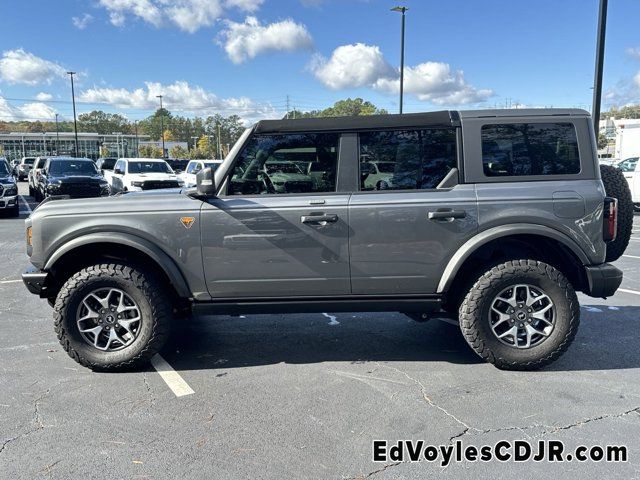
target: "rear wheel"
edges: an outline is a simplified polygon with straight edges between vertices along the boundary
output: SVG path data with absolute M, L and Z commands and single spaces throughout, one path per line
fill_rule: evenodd
M 628 182 L 621 171 L 615 167 L 604 165 L 600 165 L 601 176 L 607 196 L 615 197 L 618 201 L 617 235 L 614 241 L 607 243 L 606 252 L 606 261 L 611 262 L 617 260 L 625 251 L 629 243 L 632 231 L 634 214 L 634 206 Z
M 110 371 L 137 368 L 146 364 L 162 347 L 168 337 L 172 311 L 172 306 L 165 288 L 150 275 L 142 270 L 119 264 L 102 264 L 85 268 L 71 277 L 61 289 L 56 299 L 54 310 L 55 329 L 62 346 L 73 359 L 82 365 L 95 370 Z
M 462 302 L 459 312 L 461 329 L 466 340 L 478 355 L 498 368 L 512 370 L 534 370 L 553 362 L 566 351 L 576 334 L 579 323 L 579 304 L 574 289 L 562 273 L 550 265 L 534 260 L 513 260 L 493 267 L 481 276 L 471 288 Z

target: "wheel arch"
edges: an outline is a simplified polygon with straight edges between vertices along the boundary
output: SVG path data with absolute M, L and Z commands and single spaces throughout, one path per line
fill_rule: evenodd
M 582 265 L 589 265 L 590 261 L 584 251 L 570 238 L 558 231 L 546 226 L 533 224 L 511 224 L 494 227 L 479 233 L 464 244 L 453 256 L 448 263 L 438 284 L 437 293 L 446 293 L 450 288 L 469 259 L 478 254 L 482 248 L 491 244 L 494 246 L 518 241 L 524 245 L 524 240 L 541 239 L 541 244 L 532 246 L 531 250 L 535 250 L 550 243 L 561 246 L 570 256 L 565 261 L 569 264 L 578 262 Z M 584 272 L 576 272 L 577 276 Z
M 147 240 L 127 233 L 108 233 L 104 232 L 84 235 L 73 239 L 61 246 L 47 259 L 43 270 L 50 272 L 62 272 L 68 270 L 70 265 L 84 267 L 97 262 L 127 259 L 133 259 L 135 263 L 154 269 L 163 276 L 167 283 L 179 298 L 190 298 L 191 294 L 187 282 L 177 266 L 167 253 Z

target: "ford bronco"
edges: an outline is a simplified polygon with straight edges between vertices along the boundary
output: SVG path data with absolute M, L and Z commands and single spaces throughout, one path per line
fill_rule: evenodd
M 197 174 L 197 188 L 131 192 L 101 199 L 45 200 L 26 221 L 27 252 L 33 265 L 22 275 L 27 288 L 53 305 L 55 330 L 64 349 L 79 363 L 95 370 L 116 370 L 141 366 L 159 351 L 168 337 L 172 320 L 188 312 L 223 314 L 293 312 L 400 311 L 417 320 L 448 314 L 459 320 L 463 336 L 480 357 L 502 369 L 536 369 L 558 359 L 575 337 L 581 315 L 576 290 L 597 298 L 614 295 L 622 280 L 622 272 L 609 263 L 621 255 L 629 240 L 633 208 L 624 176 L 615 169 L 599 171 L 596 155 L 596 143 L 590 115 L 583 110 L 543 109 L 527 110 L 446 111 L 398 115 L 261 121 L 244 132 L 218 170 L 204 169 Z M 296 161 L 297 151 L 322 174 L 323 182 L 301 182 L 293 191 L 278 188 L 265 172 L 271 162 Z M 373 172 L 367 163 L 384 165 L 393 180 L 384 185 L 366 180 Z

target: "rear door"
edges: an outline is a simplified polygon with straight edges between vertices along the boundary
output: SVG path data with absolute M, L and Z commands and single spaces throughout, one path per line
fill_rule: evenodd
M 285 134 L 254 135 L 242 149 L 230 171 L 223 194 L 205 203 L 201 212 L 203 261 L 207 285 L 212 298 L 251 297 L 285 298 L 305 296 L 328 296 L 350 294 L 348 242 L 348 207 L 349 193 L 339 193 L 336 188 L 340 133 L 294 133 Z M 322 164 L 322 182 L 315 182 L 309 175 L 301 174 L 297 163 L 310 160 Z
M 475 186 L 458 184 L 458 132 L 452 128 L 415 128 L 411 129 L 361 132 L 359 136 L 360 191 L 353 195 L 349 204 L 351 276 L 353 294 L 424 294 L 435 293 L 446 264 L 459 247 L 475 234 L 478 228 Z M 376 175 L 372 182 L 368 175 Z M 380 167 L 384 172 L 384 180 L 381 176 Z M 371 163 L 380 168 L 372 169 Z

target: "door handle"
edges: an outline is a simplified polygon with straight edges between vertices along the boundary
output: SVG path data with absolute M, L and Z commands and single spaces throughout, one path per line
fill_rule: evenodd
M 428 219 L 433 220 L 449 220 L 465 218 L 467 216 L 467 212 L 463 210 L 454 210 L 451 209 L 447 210 L 432 211 L 428 212 Z
M 319 224 L 334 223 L 338 221 L 338 215 L 334 214 L 320 214 L 314 215 L 301 216 L 301 222 L 304 223 Z

